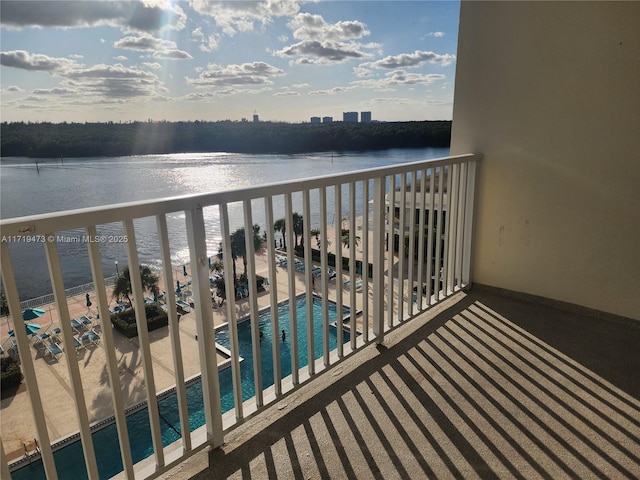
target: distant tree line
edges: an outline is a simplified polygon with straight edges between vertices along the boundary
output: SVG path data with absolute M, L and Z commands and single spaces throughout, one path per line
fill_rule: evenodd
M 3 122 L 1 132 L 1 155 L 40 158 L 125 156 L 129 155 L 197 152 L 278 153 L 298 153 L 332 151 L 368 151 L 398 148 L 448 147 L 450 143 L 451 121 L 390 122 L 386 123 L 337 123 L 319 125 L 264 122 L 257 123 L 224 121 L 212 122 L 148 122 L 125 123 L 45 123 Z

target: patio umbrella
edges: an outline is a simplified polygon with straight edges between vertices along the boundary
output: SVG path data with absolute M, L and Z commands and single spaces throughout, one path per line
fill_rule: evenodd
M 23 319 L 26 321 L 35 319 L 40 317 L 46 313 L 45 310 L 37 308 L 28 308 L 22 311 Z
M 91 302 L 89 293 L 86 293 L 86 305 L 88 308 L 92 306 L 92 302 Z
M 183 265 L 183 272 L 185 277 L 189 275 L 188 274 L 186 269 L 186 265 Z
M 156 286 L 153 287 L 154 302 L 157 303 L 158 301 L 158 287 Z
M 25 325 L 26 333 L 29 335 L 33 335 L 37 333 L 41 328 L 41 326 L 37 324 L 28 323 L 26 324 Z M 11 330 L 8 332 L 9 336 L 14 336 L 15 334 L 14 330 Z
M 181 289 L 180 284 L 178 279 L 177 281 L 176 294 L 181 294 Z

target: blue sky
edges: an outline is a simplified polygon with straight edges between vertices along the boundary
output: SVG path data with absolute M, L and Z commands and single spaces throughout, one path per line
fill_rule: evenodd
M 311 116 L 330 116 L 340 121 L 344 111 L 371 111 L 374 120 L 391 121 L 451 119 L 459 9 L 457 1 L 322 1 L 266 0 L 261 2 L 189 0 L 105 1 L 12 1 L 0 1 L 1 121 L 91 122 L 95 121 L 164 120 L 173 121 L 250 119 L 255 112 L 265 121 L 308 122 Z

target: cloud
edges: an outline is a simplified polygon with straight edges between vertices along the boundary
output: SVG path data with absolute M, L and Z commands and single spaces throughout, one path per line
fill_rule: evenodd
M 264 26 L 272 22 L 274 18 L 294 16 L 298 12 L 300 7 L 297 1 L 293 0 L 242 1 L 189 0 L 190 7 L 199 13 L 213 18 L 224 34 L 232 36 L 239 32 L 248 32 L 254 30 L 256 23 Z
M 273 96 L 300 96 L 300 94 L 299 92 L 291 91 L 284 91 L 282 92 L 278 92 L 273 94 Z
M 210 52 L 218 49 L 220 39 L 220 35 L 216 34 L 208 35 L 210 36 L 205 35 L 201 27 L 199 27 L 193 30 L 191 35 L 193 40 L 200 43 L 200 50 L 203 51 Z
M 155 69 L 161 69 L 162 67 L 163 66 L 159 63 L 155 62 L 143 62 L 141 65 L 146 68 Z
M 21 88 L 17 86 L 11 85 L 6 88 L 6 92 L 13 93 L 20 93 L 26 91 Z
M 381 89 L 390 89 L 393 87 L 404 85 L 428 85 L 433 83 L 436 81 L 445 79 L 447 76 L 440 74 L 430 74 L 408 73 L 403 70 L 397 70 L 392 72 L 388 72 L 383 79 L 371 79 L 359 80 L 352 82 L 352 85 L 366 88 Z
M 373 72 L 371 70 L 360 65 L 360 66 L 355 67 L 354 66 L 353 71 L 356 76 L 360 78 L 365 78 L 373 76 Z
M 183 10 L 178 6 L 169 1 L 139 1 L 135 0 L 115 1 L 85 1 L 79 2 L 74 0 L 36 1 L 3 0 L 0 4 L 0 21 L 2 25 L 15 28 L 30 27 L 49 27 L 78 28 L 102 25 L 107 25 L 124 29 L 150 32 L 159 30 L 165 27 L 180 30 L 185 26 L 186 16 Z
M 0 65 L 31 71 L 41 71 L 52 72 L 70 68 L 75 65 L 75 61 L 65 58 L 56 58 L 41 54 L 34 54 L 21 50 L 15 50 L 17 51 L 0 52 Z
M 426 35 L 431 36 L 438 38 L 444 37 L 445 35 L 445 33 L 440 31 L 435 31 L 437 32 L 431 32 Z
M 292 18 L 287 25 L 293 32 L 293 37 L 302 41 L 273 52 L 273 55 L 286 58 L 296 58 L 292 62 L 300 65 L 311 65 L 340 63 L 350 59 L 367 58 L 373 56 L 369 53 L 364 51 L 364 48 L 377 48 L 378 44 L 365 46 L 355 40 L 370 34 L 364 23 L 357 21 L 340 21 L 333 24 L 327 23 L 322 16 L 305 13 L 301 13 Z
M 121 79 L 131 79 L 156 80 L 157 78 L 156 74 L 133 68 L 127 68 L 120 64 L 112 65 L 99 64 L 89 68 L 72 70 L 64 73 L 63 76 L 70 79 L 106 78 Z
M 341 41 L 362 38 L 370 33 L 366 28 L 364 23 L 357 21 L 340 21 L 334 24 L 330 24 L 325 21 L 322 16 L 305 13 L 300 13 L 293 18 L 287 25 L 293 32 L 293 37 L 302 40 L 313 40 L 324 41 L 328 40 L 337 41 Z
M 337 63 L 354 58 L 364 58 L 372 56 L 360 50 L 358 44 L 327 41 L 323 42 L 317 41 L 303 41 L 274 52 L 273 54 L 280 57 L 301 57 L 295 60 L 295 63 L 304 65 Z
M 35 89 L 31 92 L 35 95 L 51 95 L 55 96 L 76 94 L 78 90 L 67 88 L 51 88 L 49 89 Z
M 273 82 L 269 79 L 272 77 L 283 75 L 283 71 L 275 67 L 264 62 L 252 62 L 254 63 L 234 64 L 228 65 L 224 67 L 213 64 L 209 65 L 207 69 L 201 72 L 197 79 L 187 79 L 187 82 L 199 86 L 224 86 L 247 85 L 267 85 Z
M 396 70 L 398 71 L 389 72 L 386 79 L 383 81 L 388 85 L 403 85 L 426 84 L 430 84 L 438 80 L 446 79 L 446 76 L 441 74 L 428 74 L 408 73 L 403 70 Z
M 388 56 L 379 60 L 361 65 L 361 67 L 370 67 L 384 69 L 405 68 L 419 66 L 425 63 L 438 64 L 436 65 L 446 66 L 455 61 L 455 55 L 448 54 L 440 55 L 430 51 L 422 51 L 416 50 L 415 52 L 408 54 L 403 54 L 392 56 Z
M 63 72 L 59 75 L 65 79 L 63 83 L 65 87 L 74 88 L 82 95 L 98 96 L 110 99 L 117 98 L 150 97 L 167 90 L 161 84 L 157 76 L 153 73 L 138 69 L 125 67 L 120 64 L 112 65 L 99 64 L 88 68 L 71 70 Z
M 175 42 L 157 38 L 147 34 L 137 36 L 131 36 L 125 37 L 115 42 L 113 46 L 118 48 L 141 51 L 153 51 L 155 58 L 182 59 L 192 59 L 192 56 L 187 52 L 178 50 Z
M 309 95 L 334 95 L 339 93 L 343 93 L 347 91 L 351 90 L 355 87 L 333 87 L 333 88 L 326 90 L 321 90 L 311 91 L 310 90 Z

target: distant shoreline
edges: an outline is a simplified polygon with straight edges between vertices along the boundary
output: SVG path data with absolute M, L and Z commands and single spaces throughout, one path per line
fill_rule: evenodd
M 375 151 L 399 148 L 446 148 L 450 147 L 451 121 L 392 122 L 309 124 L 296 124 L 265 122 L 195 122 L 76 123 L 27 123 L 21 122 L 3 123 L 0 150 L 1 157 L 54 158 L 112 157 L 152 154 L 201 153 L 214 152 L 273 154 L 288 154 L 322 152 L 356 152 Z

